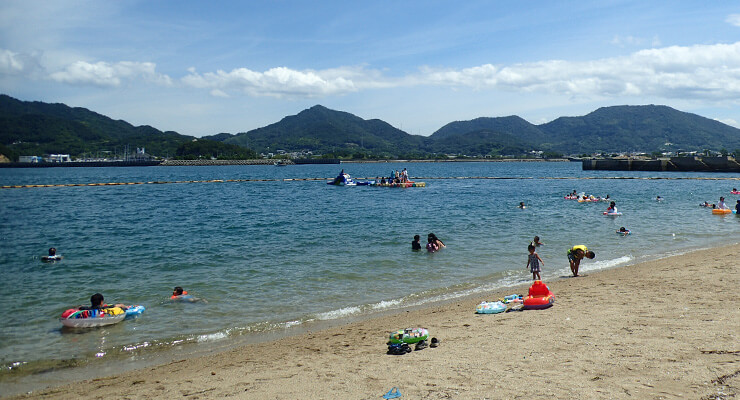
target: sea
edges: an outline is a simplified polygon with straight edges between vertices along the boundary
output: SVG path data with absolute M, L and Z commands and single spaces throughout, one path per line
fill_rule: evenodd
M 612 171 L 583 171 L 577 162 L 386 162 L 333 165 L 54 168 L 0 169 L 0 186 L 111 183 L 144 183 L 129 185 L 38 187 L 0 189 L 0 366 L 0 393 L 11 394 L 202 352 L 215 351 L 251 341 L 261 341 L 385 313 L 521 286 L 533 279 L 526 269 L 528 245 L 536 234 L 541 238 L 542 277 L 545 282 L 570 276 L 566 252 L 573 245 L 585 244 L 597 257 L 581 264 L 583 274 L 740 241 L 740 219 L 734 214 L 719 216 L 698 205 L 705 201 L 716 203 L 721 195 L 732 208 L 740 196 L 729 193 L 740 184 L 740 174 Z M 91 294 L 102 293 L 107 302 L 146 306 L 142 316 L 106 327 L 87 329 L 64 329 L 58 318 L 68 308 L 88 304 Z M 411 179 L 427 183 L 420 188 L 340 187 L 325 184 L 343 169 L 353 177 L 374 179 L 407 167 Z M 622 216 L 604 217 L 608 202 L 581 203 L 563 198 L 572 191 L 613 198 Z M 448 247 L 436 253 L 410 251 L 414 234 L 419 234 L 423 245 L 428 233 L 435 233 Z M 169 299 L 175 286 L 181 286 L 199 302 L 174 302 Z M 53 264 L 40 261 L 51 246 L 65 258 Z M 615 234 L 622 225 L 632 232 L 628 237 Z M 378 343 L 384 343 L 386 333 L 378 330 Z

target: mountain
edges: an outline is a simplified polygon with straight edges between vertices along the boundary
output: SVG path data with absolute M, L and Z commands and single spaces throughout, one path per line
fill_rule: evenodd
M 40 102 L 24 102 L 5 95 L 0 95 L 0 143 L 18 154 L 25 155 L 57 153 L 68 153 L 76 156 L 86 152 L 94 153 L 105 151 L 123 153 L 123 147 L 129 145 L 132 152 L 136 147 L 144 147 L 149 154 L 164 156 L 168 154 L 173 155 L 181 144 L 191 141 L 194 137 L 182 135 L 175 132 L 162 132 L 150 126 L 134 126 L 125 121 L 112 119 L 84 108 L 73 108 L 63 104 L 52 104 Z
M 430 146 L 438 153 L 451 154 L 482 155 L 507 156 L 512 155 L 516 156 L 528 153 L 531 150 L 540 148 L 535 143 L 523 140 L 513 132 L 511 134 L 482 129 L 461 134 L 455 134 L 436 139 Z
M 628 151 L 680 150 L 685 151 L 720 150 L 724 148 L 729 150 L 740 149 L 740 130 L 717 121 L 694 114 L 679 111 L 666 106 L 654 105 L 642 106 L 616 106 L 600 108 L 584 116 L 578 117 L 561 117 L 538 127 L 552 139 L 554 148 L 567 153 L 605 151 L 609 152 Z
M 543 125 L 532 125 L 518 117 L 485 118 L 449 123 L 429 137 L 438 140 L 456 137 L 483 130 L 513 135 L 525 142 L 532 143 L 538 150 L 550 150 L 570 154 L 601 152 L 617 152 L 636 151 L 649 152 L 661 150 L 676 151 L 729 150 L 740 149 L 740 130 L 717 121 L 694 114 L 679 111 L 666 106 L 650 105 L 641 106 L 616 106 L 600 108 L 584 116 L 574 117 L 561 117 Z
M 448 123 L 428 137 L 409 134 L 379 119 L 366 120 L 352 114 L 317 105 L 264 127 L 237 134 L 220 133 L 198 139 L 173 132 L 162 132 L 150 126 L 134 126 L 125 121 L 113 119 L 86 109 L 39 102 L 25 102 L 0 94 L 0 153 L 13 158 L 19 155 L 40 155 L 52 153 L 67 153 L 75 155 L 108 151 L 122 153 L 124 146 L 145 147 L 148 154 L 160 156 L 175 155 L 182 158 L 248 157 L 254 154 L 249 148 L 259 152 L 296 151 L 307 150 L 330 157 L 379 157 L 424 158 L 445 154 L 463 154 L 471 156 L 522 155 L 534 150 L 572 155 L 599 152 L 702 151 L 706 149 L 740 153 L 740 130 L 710 119 L 664 106 L 655 105 L 603 107 L 580 117 L 561 117 L 542 125 L 534 125 L 517 116 L 479 118 Z
M 377 154 L 396 154 L 400 151 L 408 152 L 421 150 L 425 142 L 425 137 L 412 135 L 398 129 L 383 121 L 377 119 L 365 120 L 350 113 L 332 110 L 322 106 L 316 105 L 295 115 L 286 117 L 279 122 L 225 139 L 224 142 L 249 147 L 259 152 L 274 152 L 278 150 L 294 151 L 305 150 L 322 153 L 349 154 L 360 151 L 371 152 Z
M 227 139 L 235 136 L 235 135 L 228 133 L 219 133 L 219 134 L 204 136 L 200 138 L 203 139 L 210 140 L 212 141 L 223 142 Z
M 486 131 L 502 133 L 517 136 L 528 142 L 539 143 L 547 139 L 546 134 L 537 127 L 518 116 L 510 116 L 506 117 L 497 117 L 493 118 L 487 117 L 482 117 L 467 121 L 457 121 L 447 124 L 433 133 L 429 138 L 437 140 L 457 135 L 462 133 L 485 130 Z

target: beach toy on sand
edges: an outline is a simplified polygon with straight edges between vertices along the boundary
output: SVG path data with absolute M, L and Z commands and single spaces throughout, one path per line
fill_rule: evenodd
M 523 300 L 524 309 L 544 309 L 552 306 L 554 302 L 554 294 L 549 289 L 546 284 L 539 280 L 536 280 L 529 289 L 529 295 Z
M 382 396 L 385 399 L 393 399 L 401 397 L 402 395 L 398 389 L 397 387 L 393 387 L 393 388 L 386 393 L 386 394 Z
M 515 302 L 521 302 L 523 298 L 523 296 L 518 294 L 511 294 L 513 295 L 508 295 L 504 297 L 501 301 L 505 304 L 507 304 Z
M 395 344 L 402 343 L 413 344 L 427 339 L 429 335 L 428 330 L 424 328 L 409 328 L 405 329 L 401 329 L 397 331 L 390 333 L 390 343 Z
M 476 313 L 481 314 L 493 314 L 500 313 L 506 311 L 507 307 L 504 303 L 500 301 L 492 302 L 486 302 L 484 301 L 477 305 L 476 309 Z

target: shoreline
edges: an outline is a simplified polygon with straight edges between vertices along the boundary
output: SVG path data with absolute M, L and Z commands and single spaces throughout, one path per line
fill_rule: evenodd
M 504 296 L 504 290 L 526 293 L 526 288 L 517 287 L 406 309 L 265 342 L 244 345 L 213 354 L 192 357 L 65 386 L 39 390 L 16 398 L 138 397 L 155 398 L 196 395 L 203 400 L 236 395 L 242 398 L 336 398 L 377 398 L 396 385 L 407 398 L 484 398 L 494 393 L 500 398 L 553 396 L 557 398 L 674 397 L 698 398 L 719 393 L 740 393 L 740 339 L 740 312 L 734 291 L 740 286 L 737 262 L 740 250 L 736 244 L 587 273 L 581 278 L 560 278 L 547 282 L 556 297 L 555 306 L 547 310 L 491 315 L 474 315 L 475 304 Z M 425 326 L 442 345 L 400 356 L 385 355 L 387 333 L 398 328 Z

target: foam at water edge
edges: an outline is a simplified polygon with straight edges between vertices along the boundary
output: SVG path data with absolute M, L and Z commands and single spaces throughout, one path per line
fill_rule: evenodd
M 582 261 L 580 265 L 579 272 L 595 271 L 612 268 L 621 265 L 627 264 L 635 258 L 630 255 L 626 255 L 615 259 L 606 260 L 602 260 L 594 262 Z
M 317 318 L 320 320 L 330 320 L 337 319 L 352 315 L 361 312 L 361 306 L 350 306 L 339 309 L 317 314 Z
M 214 341 L 218 340 L 222 340 L 228 337 L 228 331 L 224 332 L 218 332 L 210 334 L 199 335 L 196 342 L 200 343 Z

